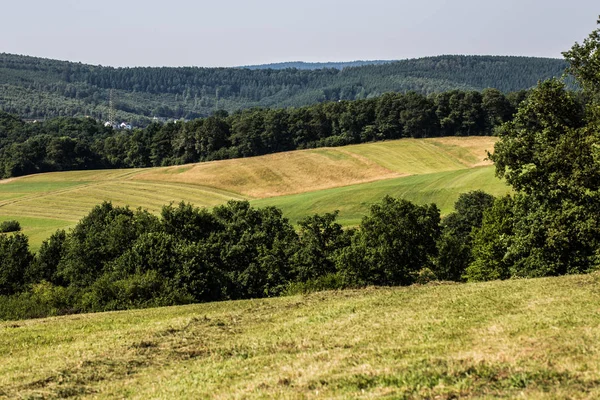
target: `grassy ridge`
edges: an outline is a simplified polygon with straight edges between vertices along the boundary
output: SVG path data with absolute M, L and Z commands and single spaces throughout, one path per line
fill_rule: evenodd
M 43 240 L 57 229 L 72 226 L 96 205 L 106 200 L 118 205 L 144 208 L 158 213 L 163 205 L 183 200 L 199 206 L 212 207 L 232 199 L 250 199 L 255 206 L 275 205 L 282 208 L 287 216 L 294 222 L 308 215 L 339 210 L 341 223 L 356 226 L 371 205 L 387 194 L 408 199 L 420 203 L 436 202 L 444 214 L 450 212 L 454 202 L 460 193 L 481 188 L 494 195 L 506 193 L 507 187 L 493 176 L 493 168 L 485 159 L 487 150 L 492 150 L 495 139 L 490 137 L 469 137 L 463 138 L 408 139 L 343 147 L 296 151 L 265 156 L 159 168 L 61 172 L 33 175 L 0 182 L 0 220 L 18 219 L 30 238 L 33 249 L 37 249 Z
M 229 302 L 0 323 L 0 397 L 19 398 L 79 396 L 93 398 L 408 398 L 598 398 L 600 394 L 600 274 L 484 283 L 363 289 L 270 299 Z
M 136 175 L 134 179 L 153 181 L 163 181 L 205 185 L 238 193 L 251 197 L 260 198 L 301 193 L 409 175 L 431 173 L 469 168 L 482 165 L 491 165 L 485 160 L 487 151 L 491 151 L 496 140 L 494 137 L 459 137 L 453 138 L 407 139 L 347 146 L 335 148 L 325 148 L 288 152 L 256 157 L 228 160 L 162 168 L 147 169 Z

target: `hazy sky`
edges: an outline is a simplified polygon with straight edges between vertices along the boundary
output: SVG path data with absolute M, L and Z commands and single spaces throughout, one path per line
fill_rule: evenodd
M 0 52 L 12 53 L 95 64 L 119 66 L 233 66 L 288 61 L 342 61 L 376 59 L 401 59 L 444 54 L 480 54 L 558 57 L 576 41 L 580 42 L 595 28 L 600 9 L 600 0 L 347 0 L 343 1 L 323 0 L 224 0 L 218 1 L 158 0 L 3 0 L 0 27 Z

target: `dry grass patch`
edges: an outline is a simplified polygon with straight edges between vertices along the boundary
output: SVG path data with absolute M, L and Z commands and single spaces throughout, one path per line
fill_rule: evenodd
M 273 154 L 257 157 L 201 163 L 185 167 L 170 167 L 152 170 L 137 175 L 134 179 L 153 181 L 165 181 L 204 185 L 236 192 L 250 197 L 261 198 L 311 191 L 357 183 L 367 182 L 399 176 L 399 174 L 382 167 L 374 161 L 335 149 L 317 149 Z
M 487 159 L 487 152 L 493 153 L 495 143 L 498 141 L 498 137 L 488 136 L 482 136 L 480 137 L 446 137 L 426 139 L 424 140 L 436 146 L 440 146 L 445 151 L 451 154 L 467 166 L 472 167 L 476 167 L 488 165 L 492 165 L 491 161 Z
M 488 151 L 492 151 L 497 138 L 481 136 L 483 137 L 459 137 L 416 139 L 406 139 L 349 146 L 342 148 L 348 151 L 355 153 L 374 161 L 391 170 L 404 174 L 423 174 L 455 170 L 487 165 L 491 165 L 491 162 L 485 160 Z
M 324 148 L 289 152 L 249 158 L 219 161 L 146 170 L 132 178 L 141 180 L 179 182 L 190 184 L 197 184 L 223 189 L 256 198 L 263 198 L 300 193 L 375 181 L 415 174 L 422 174 L 470 168 L 476 166 L 490 164 L 484 160 L 487 150 L 492 150 L 496 138 L 486 137 L 463 138 L 407 139 L 392 141 L 362 144 L 337 148 Z

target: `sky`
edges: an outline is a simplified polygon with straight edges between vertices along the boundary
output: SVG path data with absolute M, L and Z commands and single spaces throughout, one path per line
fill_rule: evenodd
M 190 0 L 4 0 L 0 25 L 0 52 L 111 66 L 236 66 L 289 61 L 323 62 L 327 61 L 392 60 L 449 54 L 515 55 L 561 58 L 561 52 L 567 50 L 576 42 L 581 42 L 595 28 L 600 10 L 599 0 L 361 0 L 296 0 L 222 0 L 218 1 Z

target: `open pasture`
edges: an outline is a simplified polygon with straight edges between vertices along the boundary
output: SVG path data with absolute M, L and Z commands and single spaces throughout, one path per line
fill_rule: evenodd
M 116 205 L 145 208 L 157 214 L 163 205 L 185 201 L 201 207 L 212 207 L 232 199 L 247 199 L 257 206 L 273 205 L 280 207 L 293 222 L 312 214 L 340 210 L 340 221 L 346 225 L 357 225 L 370 206 L 386 195 L 401 197 L 420 203 L 436 202 L 444 214 L 451 212 L 453 204 L 460 193 L 481 188 L 495 195 L 507 193 L 507 187 L 493 176 L 493 169 L 486 157 L 496 139 L 492 137 L 406 139 L 333 148 L 312 149 L 255 157 L 158 168 L 58 172 L 27 176 L 0 182 L 0 219 L 16 219 L 20 221 L 26 234 L 30 235 L 32 248 L 37 249 L 43 240 L 59 228 L 69 228 L 89 212 L 91 208 L 103 201 L 111 201 Z

